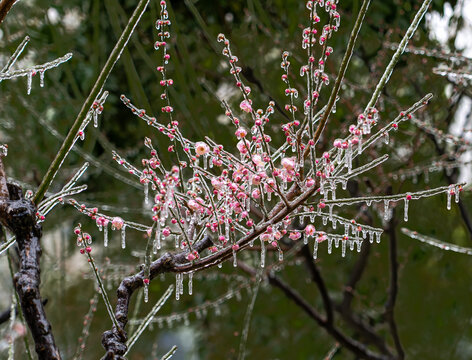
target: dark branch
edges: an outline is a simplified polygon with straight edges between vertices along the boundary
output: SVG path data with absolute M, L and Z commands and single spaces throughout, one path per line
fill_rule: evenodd
M 390 329 L 394 342 L 398 357 L 398 359 L 404 359 L 405 355 L 399 336 L 398 331 L 394 317 L 394 309 L 398 292 L 398 271 L 397 248 L 396 227 L 395 210 L 393 210 L 393 214 L 388 226 L 387 233 L 389 236 L 390 277 L 390 284 L 388 290 L 388 298 L 385 307 L 385 317 Z
M 12 7 L 16 2 L 16 0 L 1 0 L 0 3 L 0 25 Z
M 307 245 L 302 247 L 301 252 L 305 259 L 305 262 L 311 274 L 313 280 L 316 284 L 320 292 L 323 302 L 326 313 L 326 323 L 331 324 L 333 323 L 333 317 L 334 319 L 333 310 L 333 305 L 326 287 L 324 282 L 318 269 L 309 250 Z
M 119 360 L 125 359 L 123 356 L 127 349 L 125 344 L 127 339 L 124 329 L 128 321 L 129 304 L 132 294 L 138 289 L 143 286 L 143 281 L 145 277 L 143 270 L 136 274 L 123 279 L 117 291 L 117 304 L 115 310 L 115 315 L 121 329 L 114 328 L 105 332 L 102 337 L 102 344 L 106 351 L 106 355 L 101 359 L 108 360 L 114 359 Z M 188 262 L 187 257 L 187 252 L 173 253 L 168 252 L 152 263 L 150 267 L 150 280 L 163 273 L 175 272 L 179 271 L 177 266 Z M 212 245 L 210 238 L 206 237 L 193 245 L 193 249 L 200 252 Z
M 25 319 L 28 325 L 35 343 L 36 351 L 40 360 L 47 360 L 61 359 L 59 352 L 56 346 L 49 321 L 47 319 L 41 299 L 39 290 L 40 280 L 40 266 L 39 262 L 41 254 L 40 240 L 41 236 L 41 226 L 36 223 L 36 208 L 32 202 L 23 198 L 22 193 L 20 188 L 8 183 L 8 188 L 9 198 L 0 198 L 0 220 L 2 224 L 15 234 L 19 250 L 20 260 L 20 267 L 18 272 L 14 276 L 14 284 L 19 297 L 22 310 Z M 0 158 L 0 167 L 3 167 L 2 163 Z

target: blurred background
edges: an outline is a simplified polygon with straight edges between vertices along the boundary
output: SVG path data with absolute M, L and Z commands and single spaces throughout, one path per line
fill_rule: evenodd
M 4 64 L 26 35 L 32 38 L 15 68 L 44 63 L 72 51 L 73 59 L 46 73 L 44 89 L 39 87 L 39 79 L 34 77 L 31 95 L 26 95 L 26 78 L 0 82 L 0 142 L 10 145 L 5 164 L 8 177 L 33 191 L 40 182 L 138 1 L 122 0 L 24 0 L 16 4 L 0 27 L 0 67 Z M 189 0 L 168 2 L 171 24 L 169 76 L 175 81 L 169 92 L 175 115 L 187 137 L 195 141 L 209 136 L 229 149 L 234 149 L 233 127 L 228 122 L 218 99 L 226 99 L 236 110 L 241 99 L 215 36 L 224 32 L 243 67 L 243 77 L 252 88 L 254 102 L 263 109 L 271 98 L 277 105 L 271 136 L 280 145 L 280 124 L 286 122 L 284 85 L 280 65 L 282 51 L 291 52 L 292 85 L 303 93 L 304 83 L 297 73 L 307 57 L 301 47 L 301 32 L 309 21 L 304 1 L 264 0 L 230 1 Z M 470 257 L 443 251 L 406 238 L 399 230 L 402 226 L 442 240 L 471 248 L 472 236 L 457 205 L 447 212 L 445 195 L 410 203 L 410 222 L 398 224 L 399 291 L 395 316 L 399 332 L 408 359 L 470 359 L 472 355 L 472 308 L 469 301 L 472 292 Z M 166 150 L 170 142 L 129 111 L 118 98 L 124 94 L 149 114 L 160 117 L 160 54 L 153 49 L 158 34 L 154 26 L 160 11 L 159 1 L 152 1 L 104 88 L 110 92 L 97 128 L 89 125 L 84 141 L 77 144 L 65 162 L 50 191 L 58 191 L 86 160 L 92 164 L 80 182 L 89 186 L 76 200 L 99 209 L 103 212 L 150 225 L 150 210 L 144 205 L 143 187 L 111 158 L 114 149 L 138 167 L 147 153 L 142 140 L 150 136 L 167 165 L 173 161 Z M 129 354 L 129 359 L 153 359 L 163 355 L 172 345 L 179 345 L 174 359 L 237 359 L 245 317 L 255 281 L 227 262 L 219 270 L 194 275 L 194 295 L 185 294 L 178 302 L 171 298 Z M 103 303 L 99 298 L 82 354 L 79 342 L 95 285 L 85 258 L 79 254 L 72 229 L 80 222 L 99 245 L 103 238 L 96 225 L 69 205 L 57 207 L 44 222 L 41 295 L 48 300 L 46 310 L 64 358 L 96 359 L 103 355 L 101 332 L 112 327 Z M 460 66 L 452 60 L 408 52 L 403 55 L 379 103 L 381 121 L 388 121 L 431 91 L 435 97 L 420 117 L 444 132 L 471 139 L 471 83 L 464 79 L 438 75 L 433 68 Z M 399 42 L 421 3 L 417 1 L 372 1 L 341 92 L 337 110 L 320 145 L 326 149 L 333 139 L 342 135 L 363 109 L 393 52 L 388 44 Z M 352 184 L 360 194 L 390 191 L 396 193 L 446 185 L 453 181 L 471 181 L 470 148 L 458 159 L 450 156 L 458 145 L 438 142 L 411 124 L 403 124 L 389 144 L 375 149 L 369 156 L 391 153 L 391 160 L 380 170 L 373 170 Z M 322 359 L 336 342 L 279 291 L 262 282 L 255 304 L 246 350 L 248 359 Z M 435 1 L 410 44 L 444 53 L 462 52 L 471 58 L 472 1 Z M 371 245 L 367 268 L 354 293 L 353 309 L 394 346 L 381 316 L 389 283 L 388 236 L 383 234 L 382 243 Z M 147 243 L 141 233 L 128 232 L 126 250 L 120 248 L 118 232 L 113 234 L 107 251 L 98 246 L 94 255 L 104 275 L 112 304 L 120 279 L 136 271 Z M 318 265 L 334 300 L 339 300 L 360 254 L 350 251 L 344 259 L 338 250 L 329 255 L 320 249 Z M 361 2 L 348 0 L 340 2 L 341 28 L 329 42 L 334 50 L 326 69 L 333 82 Z M 279 274 L 319 309 L 322 301 L 299 258 L 288 258 Z M 149 303 L 143 304 L 142 295 L 133 296 L 131 318 L 142 319 L 176 276 L 166 275 L 151 283 Z M 12 285 L 5 256 L 0 259 L 0 311 L 10 307 Z M 1 325 L 0 358 L 7 358 L 8 322 Z M 462 193 L 462 208 L 472 214 L 472 197 L 469 190 Z M 433 161 L 447 161 L 453 165 L 449 171 L 432 171 Z M 369 215 L 374 226 L 382 226 L 382 212 L 373 208 Z M 22 340 L 16 340 L 16 359 L 25 358 Z M 240 258 L 257 263 L 258 252 L 246 252 Z M 340 348 L 335 358 L 352 359 L 352 355 Z M 276 252 L 268 254 L 269 264 L 278 264 Z M 350 209 L 344 215 L 353 217 L 359 209 Z M 327 98 L 330 88 L 326 86 L 320 98 Z M 406 172 L 420 165 L 425 171 Z

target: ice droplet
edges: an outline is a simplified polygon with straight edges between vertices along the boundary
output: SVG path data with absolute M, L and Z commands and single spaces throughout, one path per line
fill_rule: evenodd
M 262 269 L 263 268 L 265 267 L 265 257 L 266 253 L 265 244 L 263 240 L 261 238 L 261 261 L 260 265 Z
M 318 243 L 317 239 L 315 239 L 314 244 L 313 254 L 313 258 L 315 261 L 317 257 Z
M 104 247 L 107 247 L 108 245 L 108 225 L 106 225 L 103 227 L 104 239 Z
M 122 249 L 125 249 L 126 247 L 126 234 L 125 230 L 126 228 L 126 224 L 123 224 L 123 226 L 121 230 L 121 245 Z
M 32 87 L 32 76 L 33 76 L 32 72 L 28 72 L 27 77 L 27 95 L 30 95 Z
M 44 77 L 45 71 L 41 70 L 40 69 L 39 75 L 40 73 L 40 86 L 41 88 L 44 87 Z
M 405 197 L 404 212 L 404 221 L 408 221 L 408 215 L 409 199 L 408 201 Z
M 147 181 L 143 184 L 144 188 L 144 200 L 145 204 L 148 204 L 149 200 L 149 183 Z
M 384 219 L 386 222 L 389 218 L 389 200 L 384 200 Z
M 144 283 L 144 302 L 147 303 L 149 298 L 149 285 L 146 283 Z
M 451 208 L 451 189 L 452 191 L 451 186 L 447 191 L 447 210 L 450 210 Z
M 191 272 L 189 273 L 188 286 L 188 291 L 189 295 L 192 295 L 193 293 L 193 272 Z

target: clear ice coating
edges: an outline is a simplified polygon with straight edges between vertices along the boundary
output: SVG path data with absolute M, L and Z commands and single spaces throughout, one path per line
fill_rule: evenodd
M 108 225 L 104 225 L 103 229 L 104 239 L 104 247 L 107 247 L 108 245 Z
M 188 282 L 188 291 L 189 295 L 192 295 L 193 293 L 193 272 L 191 272 L 187 275 L 189 275 Z
M 404 201 L 405 202 L 404 205 L 404 221 L 408 221 L 408 215 L 409 201 L 406 197 Z
M 144 302 L 147 303 L 149 298 L 149 285 L 146 281 L 144 284 L 144 290 L 143 288 L 144 294 Z
M 122 249 L 125 249 L 126 247 L 126 224 L 123 224 L 121 231 L 121 245 Z

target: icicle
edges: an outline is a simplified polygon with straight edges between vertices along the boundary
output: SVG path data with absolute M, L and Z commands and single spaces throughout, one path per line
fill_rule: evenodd
M 94 127 L 97 128 L 98 126 L 98 116 L 97 111 L 93 111 L 93 117 Z
M 337 221 L 334 217 L 332 220 L 332 228 L 335 229 L 337 228 Z
M 339 246 L 340 239 L 337 237 L 336 238 L 335 236 L 334 241 L 335 248 L 338 248 Z
M 122 249 L 125 249 L 126 245 L 126 235 L 125 231 L 126 227 L 126 224 L 123 224 L 121 231 L 121 245 Z
M 45 71 L 40 70 L 42 71 L 39 72 L 40 76 L 40 86 L 41 88 L 44 87 L 44 77 Z
M 161 236 L 160 225 L 158 225 L 155 233 L 155 237 L 153 245 L 153 253 L 156 254 L 158 249 L 159 251 L 161 248 Z
M 282 262 L 283 260 L 283 252 L 279 247 L 278 252 L 278 256 L 279 262 Z
M 450 210 L 451 208 L 451 189 L 452 191 L 451 186 L 447 191 L 447 210 Z
M 144 285 L 144 302 L 147 303 L 148 301 L 149 296 L 148 292 L 149 294 L 149 288 L 148 290 L 149 284 L 145 282 Z
M 315 261 L 317 257 L 318 243 L 317 239 L 315 239 L 314 244 L 313 254 L 313 258 Z
M 408 221 L 408 214 L 409 200 L 405 198 L 404 211 L 404 221 Z
M 175 243 L 175 247 L 176 249 L 179 248 L 179 239 L 177 235 L 175 235 L 174 238 Z
M 143 184 L 144 188 L 144 200 L 145 204 L 148 204 L 149 200 L 149 183 L 147 181 Z
M 252 247 L 254 246 L 254 240 L 255 239 L 251 240 L 249 244 L 251 248 Z
M 355 241 L 351 240 L 348 240 L 349 247 L 350 251 L 353 251 L 354 249 Z
M 108 227 L 106 224 L 103 229 L 104 237 L 104 247 L 107 247 L 108 245 Z
M 347 182 L 346 180 L 342 180 L 341 183 L 343 191 L 344 190 L 346 190 L 347 186 Z
M 176 300 L 179 300 L 180 298 L 180 278 L 181 274 L 179 273 L 177 273 L 176 276 L 176 283 L 175 296 Z
M 361 249 L 362 241 L 358 240 L 356 242 L 357 248 L 357 252 L 361 252 Z
M 33 76 L 32 72 L 29 72 L 27 75 L 27 95 L 30 95 L 32 87 L 32 76 Z
M 333 205 L 329 205 L 329 219 L 332 223 L 333 221 Z
M 269 190 L 267 193 L 267 201 L 270 202 L 271 200 L 271 193 Z M 286 182 L 283 182 L 283 184 L 286 184 Z
M 217 265 L 219 269 L 221 269 L 223 264 L 220 262 L 221 263 L 217 263 L 219 264 Z
M 303 240 L 304 245 L 307 245 L 308 243 L 308 236 L 309 235 L 305 234 L 304 233 Z
M 322 220 L 323 226 L 326 226 L 327 225 L 328 217 L 324 216 L 322 216 Z
M 265 244 L 263 240 L 261 240 L 261 265 L 260 263 L 261 268 L 264 268 L 265 266 L 265 255 L 266 253 Z
M 379 243 L 380 243 L 381 239 L 381 232 L 377 232 L 375 233 L 376 237 L 376 242 Z
M 328 254 L 331 254 L 332 250 L 332 241 L 333 241 L 331 237 L 330 239 L 329 235 L 327 240 L 328 242 Z
M 460 191 L 459 187 L 455 187 L 455 203 L 459 203 L 459 195 Z
M 344 226 L 344 235 L 347 236 L 349 235 L 349 229 L 350 225 L 347 223 L 345 223 Z
M 237 267 L 237 259 L 236 252 L 237 251 L 233 250 L 233 267 Z
M 316 216 L 316 214 L 315 213 L 311 213 L 310 216 L 310 222 L 313 223 L 314 223 Z
M 342 257 L 345 257 L 346 251 L 346 244 L 347 246 L 346 241 L 348 240 L 343 240 L 342 243 Z
M 374 239 L 374 233 L 373 231 L 369 231 L 369 242 L 372 243 L 373 243 Z
M 189 295 L 192 295 L 193 293 L 193 272 L 191 272 L 189 273 L 188 286 L 188 291 Z
M 389 218 L 389 200 L 384 200 L 384 219 L 386 222 Z
M 387 146 L 389 143 L 389 133 L 387 130 L 384 134 L 384 142 Z

